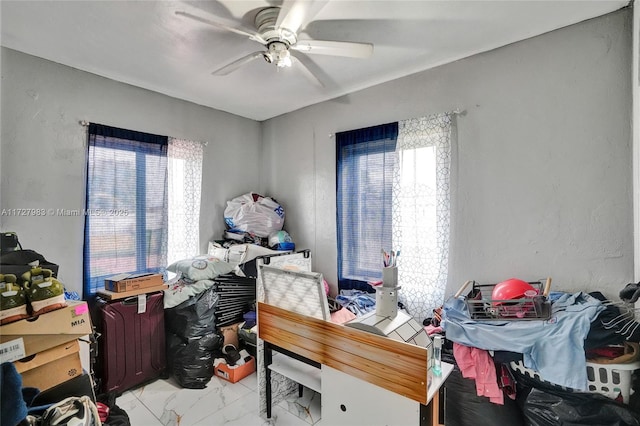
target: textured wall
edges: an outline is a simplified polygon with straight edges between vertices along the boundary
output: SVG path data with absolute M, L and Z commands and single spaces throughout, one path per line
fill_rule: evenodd
M 78 125 L 81 120 L 152 133 L 208 142 L 204 156 L 200 229 L 201 251 L 205 253 L 208 240 L 221 238 L 224 227 L 223 213 L 227 200 L 256 188 L 259 183 L 259 168 L 261 129 L 257 122 L 117 82 L 11 50 L 2 48 L 2 89 L 1 191 L 0 208 L 5 209 L 30 208 L 81 210 L 84 206 L 86 139 L 86 128 Z M 0 230 L 17 232 L 24 247 L 36 250 L 60 266 L 60 278 L 70 290 L 80 291 L 82 287 L 82 258 L 84 217 L 42 216 L 0 216 Z
M 265 185 L 287 208 L 287 227 L 300 247 L 312 248 L 315 270 L 323 272 L 332 285 L 336 280 L 335 177 L 335 132 L 457 109 L 466 110 L 466 114 L 458 117 L 458 141 L 452 188 L 453 201 L 451 251 L 447 294 L 452 294 L 467 278 L 489 283 L 514 276 L 531 280 L 551 275 L 554 288 L 568 290 L 604 290 L 611 298 L 633 278 L 631 117 L 631 10 L 624 10 L 381 85 L 266 121 L 263 129 Z
M 467 114 L 458 118 L 458 149 L 454 165 L 451 255 L 448 295 L 468 279 L 490 282 L 511 276 L 533 279 L 548 275 L 554 277 L 554 289 L 602 289 L 611 296 L 633 278 L 631 131 L 631 12 L 624 10 L 288 114 L 261 124 L 119 83 L 3 48 L 2 53 L 2 119 L 0 208 L 43 207 L 82 209 L 84 196 L 85 129 L 77 124 L 81 120 L 210 142 L 205 151 L 201 229 L 202 251 L 209 239 L 218 238 L 223 229 L 222 214 L 227 200 L 252 189 L 277 198 L 286 208 L 286 225 L 299 247 L 312 249 L 315 268 L 334 284 L 336 273 L 334 132 L 461 108 Z M 26 246 L 37 250 L 61 265 L 61 277 L 71 289 L 80 290 L 83 222 L 81 218 L 0 217 L 0 229 L 17 231 Z

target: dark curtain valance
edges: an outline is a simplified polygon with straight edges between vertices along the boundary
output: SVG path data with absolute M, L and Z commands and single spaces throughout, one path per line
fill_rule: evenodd
M 106 137 L 121 139 L 131 140 L 140 142 L 151 143 L 162 145 L 168 145 L 168 137 L 166 136 L 158 135 L 136 131 L 118 128 L 94 123 L 89 123 L 89 134 Z
M 390 139 L 394 140 L 397 139 L 398 131 L 398 122 L 390 123 L 376 126 L 337 133 L 335 138 L 340 146 L 385 139 Z

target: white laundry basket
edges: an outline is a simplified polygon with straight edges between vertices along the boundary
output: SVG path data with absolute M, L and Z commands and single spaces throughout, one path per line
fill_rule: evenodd
M 632 393 L 632 377 L 635 371 L 640 369 L 640 361 L 638 362 L 623 364 L 603 364 L 587 362 L 587 368 L 588 390 L 593 393 L 599 393 L 615 400 L 621 394 L 623 403 L 628 404 L 630 396 Z M 510 362 L 510 367 L 514 370 L 524 375 L 568 391 L 574 391 L 574 390 L 556 385 L 545 380 L 535 371 L 525 367 L 523 362 Z

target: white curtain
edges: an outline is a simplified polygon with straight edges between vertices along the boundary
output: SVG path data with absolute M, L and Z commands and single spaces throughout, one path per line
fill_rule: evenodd
M 169 137 L 168 154 L 168 216 L 169 220 L 168 229 L 168 264 L 200 254 L 199 241 L 199 225 L 203 152 L 203 143 L 184 140 Z
M 426 318 L 432 317 L 432 310 L 442 305 L 447 281 L 450 219 L 450 178 L 452 119 L 451 114 L 440 114 L 431 116 L 400 121 L 399 125 L 396 151 L 398 158 L 394 172 L 392 236 L 394 250 L 400 250 L 398 261 L 398 280 L 402 286 L 399 292 L 399 297 L 410 314 L 421 323 Z

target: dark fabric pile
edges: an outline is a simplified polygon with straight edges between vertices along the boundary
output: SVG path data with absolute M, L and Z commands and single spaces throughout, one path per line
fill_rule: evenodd
M 218 334 L 215 319 L 215 310 L 220 298 L 213 287 L 197 296 L 189 299 L 177 306 L 165 310 L 165 327 L 167 343 L 167 367 L 169 372 L 183 388 L 204 389 L 213 376 L 214 370 L 214 352 L 222 349 L 222 337 Z

